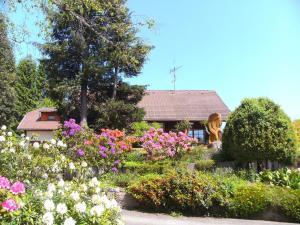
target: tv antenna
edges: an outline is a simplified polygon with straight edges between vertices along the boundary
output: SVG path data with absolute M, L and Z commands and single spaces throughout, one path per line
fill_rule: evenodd
M 179 69 L 183 67 L 184 66 L 179 66 L 177 67 L 173 66 L 175 67 L 170 70 L 170 74 L 174 75 L 173 76 L 173 78 L 172 82 L 174 87 L 174 93 L 176 89 L 176 73 Z

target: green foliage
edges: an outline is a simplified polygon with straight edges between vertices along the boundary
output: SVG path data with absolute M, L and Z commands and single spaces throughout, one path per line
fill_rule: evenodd
M 262 212 L 270 205 L 270 201 L 269 196 L 267 193 L 267 189 L 264 185 L 260 184 L 250 184 L 252 185 L 242 186 L 236 189 L 234 193 L 233 197 L 230 198 L 229 203 L 229 209 L 230 215 L 235 217 L 242 218 L 248 218 L 258 213 Z
M 184 132 L 189 130 L 190 128 L 191 130 L 192 124 L 192 123 L 187 120 L 183 120 L 179 122 L 175 125 L 175 127 L 176 131 L 180 132 L 178 131 Z
M 0 99 L 0 122 L 11 127 L 16 126 L 16 108 L 15 110 L 16 95 L 14 87 L 15 83 L 15 69 L 13 51 L 11 45 L 8 38 L 6 22 L 6 18 L 0 13 L 0 82 L 0 94 L 1 92 Z
M 237 109 L 230 115 L 225 128 L 223 136 L 223 149 L 225 153 L 229 155 L 234 159 L 243 162 L 270 160 L 291 163 L 295 158 L 297 147 L 296 135 L 290 120 L 280 107 L 267 98 L 258 98 L 256 99 L 245 99 Z
M 275 193 L 278 199 L 278 206 L 281 210 L 287 217 L 292 219 L 292 221 L 299 222 L 300 222 L 300 190 L 293 190 L 281 189 L 277 189 L 277 190 Z
M 293 121 L 295 122 L 293 123 L 297 133 L 298 139 L 299 144 L 300 142 L 300 120 L 295 120 L 297 121 Z
M 198 170 L 202 171 L 209 170 L 213 169 L 213 168 L 215 165 L 215 161 L 213 160 L 199 160 L 195 162 L 195 169 Z
M 137 137 L 141 137 L 145 134 L 143 133 L 147 131 L 152 127 L 156 129 L 162 128 L 160 127 L 162 126 L 158 123 L 157 122 L 149 123 L 145 121 L 140 121 L 142 122 L 136 122 L 132 123 L 130 127 L 131 129 L 132 134 Z
M 106 127 L 123 129 L 133 122 L 140 121 L 144 114 L 136 105 L 143 95 L 145 86 L 131 85 L 122 81 L 122 77 L 131 77 L 138 76 L 151 48 L 137 36 L 138 32 L 131 20 L 130 12 L 124 1 L 72 1 L 65 0 L 54 4 L 58 6 L 48 10 L 47 18 L 52 25 L 51 40 L 42 47 L 47 58 L 43 60 L 47 73 L 50 96 L 57 101 L 59 112 L 66 118 L 74 118 L 86 122 L 97 130 Z
M 216 205 L 221 206 L 223 200 L 220 195 L 216 192 L 218 187 L 217 182 L 210 177 L 203 174 L 199 176 L 187 173 L 180 173 L 171 172 L 164 175 L 152 177 L 152 178 L 147 176 L 143 177 L 137 182 L 128 187 L 129 193 L 143 205 L 152 208 L 175 211 L 192 212 L 203 215 L 206 215 L 212 207 Z
M 300 171 L 299 169 L 295 170 L 291 170 L 286 168 L 285 169 L 281 169 L 276 171 L 273 171 L 267 170 L 259 173 L 258 177 L 258 181 L 265 182 L 269 184 L 274 185 L 291 188 L 296 189 L 300 189 Z
M 44 96 L 45 90 L 44 91 L 45 83 L 45 74 L 41 66 L 38 67 L 35 62 L 35 61 L 30 58 L 25 58 L 20 61 L 17 67 L 16 72 L 16 86 L 15 86 L 17 97 L 16 109 L 18 114 L 18 120 L 20 121 L 26 113 L 36 108 L 42 100 Z
M 141 121 L 145 114 L 143 109 L 139 108 L 134 104 L 129 103 L 124 101 L 109 100 L 104 103 L 100 104 L 94 104 L 93 107 L 93 111 L 92 111 L 94 115 L 89 120 L 92 124 L 91 126 L 97 129 L 103 128 L 118 129 L 124 129 L 128 127 L 132 122 L 137 121 Z

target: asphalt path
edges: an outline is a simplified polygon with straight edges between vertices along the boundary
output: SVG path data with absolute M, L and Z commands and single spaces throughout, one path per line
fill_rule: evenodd
M 123 210 L 122 211 L 123 218 L 125 222 L 125 225 L 292 225 L 296 223 L 286 223 L 266 221 L 256 220 L 251 220 L 229 219 L 218 218 L 196 217 L 186 217 L 182 216 L 178 217 L 174 217 L 164 214 L 148 213 L 133 211 Z

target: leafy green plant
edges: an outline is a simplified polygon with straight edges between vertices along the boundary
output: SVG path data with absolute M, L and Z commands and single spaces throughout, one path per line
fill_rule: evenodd
M 146 131 L 147 131 L 152 127 L 156 129 L 162 128 L 160 127 L 162 126 L 158 123 L 157 122 L 149 123 L 145 121 L 140 121 L 142 122 L 136 122 L 132 123 L 130 129 L 131 127 L 131 131 L 134 136 L 138 137 L 142 137 Z
M 195 162 L 195 169 L 198 170 L 202 171 L 209 170 L 214 169 L 212 168 L 216 165 L 215 164 L 214 160 L 199 160 Z
M 286 169 L 282 169 L 275 171 L 273 171 L 267 170 L 259 173 L 257 180 L 263 182 L 265 182 L 269 184 L 274 185 L 291 188 L 296 189 L 300 189 L 300 170 L 298 169 L 290 170 L 292 169 L 284 168 Z
M 295 159 L 297 148 L 297 143 L 296 134 L 290 119 L 278 105 L 266 98 L 259 98 L 255 99 L 247 99 L 243 100 L 240 106 L 230 115 L 225 128 L 223 136 L 223 151 L 234 160 L 246 163 L 256 161 L 261 162 L 267 160 L 289 163 L 293 162 Z
M 191 129 L 192 127 L 192 123 L 187 120 L 181 120 L 183 121 L 179 121 L 175 126 L 176 131 L 181 132 L 179 131 L 184 132 L 185 132 Z

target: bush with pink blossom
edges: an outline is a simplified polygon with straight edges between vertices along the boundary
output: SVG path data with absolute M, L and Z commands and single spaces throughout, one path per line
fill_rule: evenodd
M 149 131 L 145 132 L 143 137 L 140 138 L 143 147 L 147 152 L 148 159 L 157 160 L 167 158 L 179 158 L 183 154 L 189 151 L 193 145 L 197 143 L 197 140 L 188 136 L 188 135 L 182 132 L 177 133 L 173 132 L 167 133 L 160 129 L 151 128 Z
M 3 176 L 0 176 L 0 220 L 2 221 L 1 217 L 6 218 L 8 218 L 12 216 L 20 209 L 23 203 L 22 201 L 22 197 L 25 193 L 25 184 L 19 181 L 13 183 L 7 178 Z
M 132 147 L 132 139 L 126 137 L 124 132 L 118 130 L 102 129 L 99 134 L 94 133 L 93 130 L 86 128 L 79 128 L 80 126 L 76 124 L 74 120 L 69 120 L 67 124 L 65 121 L 62 134 L 66 143 L 68 144 L 68 148 L 62 151 L 66 156 L 75 162 L 79 162 L 86 161 L 90 166 L 99 171 L 106 172 L 110 171 L 117 172 L 123 156 L 126 152 L 130 151 Z

